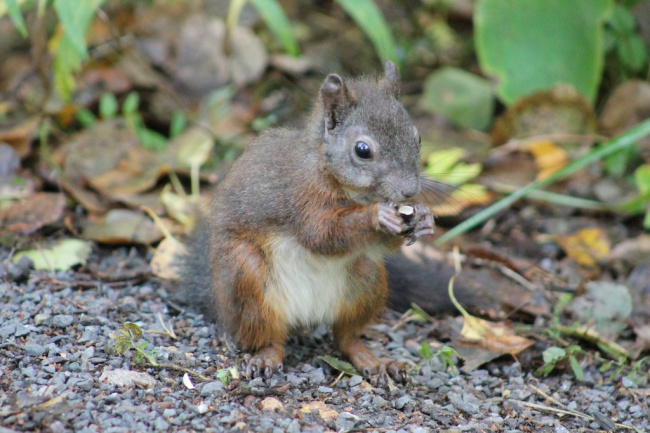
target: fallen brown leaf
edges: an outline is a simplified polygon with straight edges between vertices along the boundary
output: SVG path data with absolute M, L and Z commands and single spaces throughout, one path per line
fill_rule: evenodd
M 163 235 L 150 218 L 145 215 L 141 212 L 124 209 L 115 209 L 106 213 L 103 219 L 98 221 L 87 220 L 84 225 L 82 233 L 85 238 L 108 244 L 129 244 L 133 243 L 146 244 L 152 244 L 162 239 Z
M 285 410 L 283 405 L 281 401 L 275 397 L 266 397 L 260 404 L 260 409 L 264 411 L 284 412 Z
M 448 290 L 450 298 L 462 315 L 463 325 L 459 339 L 454 342 L 452 346 L 466 362 L 462 369 L 464 371 L 469 371 L 492 359 L 506 354 L 515 355 L 532 345 L 532 340 L 516 335 L 512 326 L 504 322 L 490 322 L 470 315 L 456 300 L 452 290 L 455 276 L 450 279 Z
M 318 412 L 319 416 L 326 422 L 333 422 L 338 418 L 339 414 L 334 410 L 321 401 L 315 401 L 305 404 L 300 408 L 301 412 L 307 413 L 312 412 Z
M 18 231 L 27 234 L 34 232 L 43 226 L 57 222 L 62 218 L 65 207 L 65 195 L 57 193 L 38 193 L 19 201 L 15 202 L 12 206 L 5 210 L 0 212 L 0 227 L 2 227 L 2 231 Z

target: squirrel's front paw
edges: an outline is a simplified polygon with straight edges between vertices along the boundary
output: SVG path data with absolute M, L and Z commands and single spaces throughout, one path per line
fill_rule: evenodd
M 420 237 L 434 234 L 435 230 L 435 224 L 433 214 L 430 207 L 420 203 L 418 203 L 411 206 L 403 206 L 398 209 L 398 211 L 403 219 L 408 225 L 408 229 L 403 233 L 410 238 L 407 246 L 412 244 Z
M 381 230 L 387 233 L 397 235 L 402 233 L 409 228 L 394 206 L 386 203 L 379 203 L 376 205 L 377 209 L 375 225 L 378 230 Z

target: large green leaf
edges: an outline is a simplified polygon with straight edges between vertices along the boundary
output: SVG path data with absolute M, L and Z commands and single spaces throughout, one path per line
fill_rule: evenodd
M 422 98 L 420 102 L 423 108 L 441 114 L 460 127 L 484 130 L 490 124 L 494 104 L 493 95 L 490 83 L 486 80 L 463 70 L 451 67 L 446 67 L 438 70 L 427 77 Z
M 592 102 L 596 96 L 603 66 L 603 23 L 612 9 L 612 0 L 528 0 L 524 1 L 502 0 L 478 0 L 474 18 L 476 48 L 481 68 L 486 74 L 494 76 L 498 81 L 497 93 L 506 105 L 511 105 L 519 98 L 537 91 L 549 89 L 559 82 L 571 85 Z
M 353 19 L 356 23 L 368 37 L 373 44 L 376 52 L 383 61 L 389 59 L 395 61 L 395 45 L 393 35 L 380 10 L 372 0 L 335 0 Z

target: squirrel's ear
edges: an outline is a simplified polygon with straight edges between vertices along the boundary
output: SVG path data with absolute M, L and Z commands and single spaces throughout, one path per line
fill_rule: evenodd
M 382 81 L 383 87 L 391 93 L 397 99 L 400 93 L 400 89 L 399 72 L 396 65 L 392 61 L 388 60 L 385 64 L 385 70 L 384 77 Z
M 333 130 L 337 125 L 341 123 L 349 111 L 355 100 L 354 94 L 347 88 L 343 79 L 338 74 L 330 74 L 325 80 L 320 91 L 325 113 L 326 126 L 327 130 Z

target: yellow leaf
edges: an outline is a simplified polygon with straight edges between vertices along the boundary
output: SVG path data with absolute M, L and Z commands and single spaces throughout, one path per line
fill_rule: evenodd
M 526 148 L 534 157 L 539 171 L 536 179 L 542 179 L 550 175 L 565 166 L 570 160 L 569 154 L 550 140 L 536 140 L 528 143 Z
M 470 315 L 457 301 L 453 293 L 453 286 L 455 276 L 450 279 L 448 291 L 451 301 L 461 313 L 464 320 L 463 327 L 461 331 L 461 342 L 467 342 L 478 345 L 482 348 L 494 353 L 515 355 L 533 344 L 533 341 L 523 337 L 517 336 L 511 326 L 503 322 L 499 323 L 491 322 Z
M 598 228 L 587 228 L 568 236 L 556 236 L 555 239 L 559 246 L 565 251 L 567 255 L 575 260 L 583 267 L 592 268 L 596 266 L 598 262 L 604 259 L 608 256 L 610 249 L 610 242 L 605 232 Z

